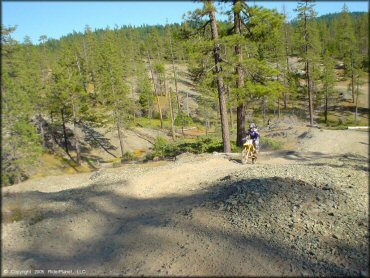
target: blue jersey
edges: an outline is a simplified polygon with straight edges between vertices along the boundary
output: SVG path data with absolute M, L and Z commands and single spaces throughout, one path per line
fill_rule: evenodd
M 249 136 L 252 140 L 256 140 L 260 138 L 260 135 L 257 130 L 253 129 L 250 129 L 247 134 L 247 136 Z

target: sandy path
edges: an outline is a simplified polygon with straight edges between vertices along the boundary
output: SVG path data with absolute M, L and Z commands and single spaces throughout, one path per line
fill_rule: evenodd
M 3 241 L 9 244 L 4 250 L 4 269 L 84 269 L 89 274 L 109 274 L 154 275 L 158 274 L 203 275 L 239 275 L 247 273 L 257 275 L 278 275 L 289 269 L 289 264 L 280 260 L 269 248 L 253 240 L 243 238 L 243 234 L 233 231 L 232 227 L 223 217 L 221 213 L 202 206 L 204 201 L 214 198 L 217 194 L 213 186 L 221 178 L 246 167 L 240 164 L 220 158 L 209 158 L 189 163 L 161 166 L 139 175 L 134 175 L 128 179 L 117 175 L 114 182 L 107 182 L 103 175 L 91 184 L 65 189 L 68 183 L 61 184 L 58 191 L 55 186 L 46 193 L 38 191 L 45 186 L 45 182 L 26 189 L 25 185 L 6 191 L 17 196 L 4 204 L 9 207 L 22 204 L 24 211 L 40 212 L 43 220 L 31 225 L 22 221 L 3 225 Z M 29 193 L 22 193 L 30 188 Z
M 255 236 L 248 235 L 243 229 L 239 229 L 226 220 L 223 212 L 206 205 L 207 201 L 217 201 L 235 187 L 223 187 L 222 181 L 239 172 L 246 172 L 250 166 L 257 170 L 268 165 L 296 164 L 325 155 L 327 150 L 339 154 L 344 143 L 337 146 L 330 141 L 345 137 L 349 132 L 314 131 L 303 141 L 303 146 L 318 146 L 316 142 L 328 142 L 332 149 L 306 149 L 307 153 L 295 152 L 265 153 L 257 165 L 242 165 L 236 161 L 231 161 L 210 155 L 199 156 L 189 161 L 178 161 L 174 163 L 164 163 L 151 167 L 130 166 L 114 169 L 107 169 L 91 180 L 88 174 L 68 176 L 49 177 L 24 183 L 3 189 L 5 220 L 19 211 L 22 221 L 3 223 L 2 243 L 3 247 L 2 261 L 4 270 L 73 270 L 75 275 L 84 270 L 89 275 L 250 275 L 266 276 L 299 275 L 303 272 L 298 263 L 283 257 L 263 239 L 263 235 Z M 362 153 L 368 146 L 357 142 L 368 142 L 368 133 L 352 133 L 357 136 L 352 151 Z
M 368 156 L 369 148 L 369 134 L 368 130 L 327 130 L 312 129 L 307 133 L 309 134 L 302 136 L 307 138 L 302 138 L 300 146 L 300 151 L 316 152 L 324 154 L 329 154 L 333 155 L 338 154 L 353 153 L 358 154 L 364 156 Z

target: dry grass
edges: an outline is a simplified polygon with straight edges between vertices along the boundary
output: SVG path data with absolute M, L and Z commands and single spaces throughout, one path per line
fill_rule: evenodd
M 39 206 L 33 207 L 27 207 L 18 201 L 16 200 L 6 204 L 3 208 L 2 215 L 3 223 L 10 223 L 20 221 L 28 221 L 31 225 L 41 221 L 44 219 L 44 215 L 40 207 Z
M 59 155 L 55 155 L 44 153 L 41 157 L 40 162 L 40 166 L 35 169 L 30 178 L 34 179 L 47 176 L 54 175 L 74 174 L 79 173 L 90 172 L 93 170 L 88 164 L 84 162 L 79 166 L 78 166 L 72 161 Z
M 135 149 L 133 153 L 136 157 L 143 157 L 145 155 L 146 151 L 147 150 L 141 149 Z

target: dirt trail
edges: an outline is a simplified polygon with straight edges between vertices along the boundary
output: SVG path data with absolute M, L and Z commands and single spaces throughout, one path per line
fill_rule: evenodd
M 242 165 L 236 160 L 229 160 L 210 154 L 196 156 L 183 154 L 174 162 L 161 162 L 139 165 L 129 165 L 119 168 L 101 170 L 93 174 L 85 174 L 51 177 L 28 181 L 11 187 L 3 188 L 3 203 L 2 264 L 3 270 L 73 270 L 76 276 L 83 270 L 89 275 L 248 275 L 256 276 L 356 274 L 368 275 L 367 263 L 368 259 L 364 253 L 368 242 L 366 221 L 368 197 L 367 193 L 368 161 L 368 133 L 344 131 L 312 131 L 300 137 L 302 150 L 273 152 L 262 154 L 257 165 Z M 282 216 L 288 208 L 283 199 L 265 198 L 263 194 L 251 199 L 256 205 L 257 210 L 251 216 L 254 206 L 241 213 L 250 203 L 240 203 L 239 196 L 251 196 L 246 190 L 255 184 L 256 180 L 264 186 L 273 187 L 277 181 L 282 183 L 281 188 L 290 184 L 303 184 L 307 191 L 304 195 L 330 202 L 337 202 L 337 196 L 345 196 L 353 213 L 348 217 L 343 215 L 350 209 L 340 203 L 333 221 L 330 217 L 326 231 L 342 238 L 342 242 L 322 241 L 319 249 L 309 250 L 304 238 L 314 239 L 319 235 L 312 232 L 301 237 L 301 231 L 285 225 L 286 219 L 273 219 L 270 210 L 282 203 L 278 211 Z M 298 239 L 297 247 L 303 242 L 303 249 L 291 250 L 285 241 L 290 235 Z M 327 192 L 324 185 L 330 181 L 333 195 L 319 195 Z M 300 206 L 315 209 L 305 200 L 300 200 Z M 345 242 L 354 250 L 349 257 L 346 247 L 340 243 Z M 346 218 L 366 226 L 349 225 Z M 330 251 L 333 246 L 338 249 L 337 253 Z M 342 184 L 349 174 L 352 178 Z M 344 230 L 334 230 L 342 225 Z M 315 253 L 316 258 L 305 251 Z M 291 194 L 289 190 L 280 194 Z M 312 219 L 313 223 L 318 223 L 318 219 Z M 297 197 L 287 196 L 288 200 Z

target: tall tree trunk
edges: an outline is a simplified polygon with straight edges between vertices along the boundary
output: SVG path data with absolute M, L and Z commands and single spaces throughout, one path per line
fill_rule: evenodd
M 217 78 L 217 84 L 219 96 L 220 111 L 221 121 L 222 135 L 224 148 L 224 152 L 227 153 L 231 152 L 230 138 L 228 122 L 227 111 L 226 97 L 225 96 L 223 78 L 221 74 L 222 70 L 220 63 L 222 60 L 220 53 L 220 46 L 218 43 L 218 31 L 215 14 L 215 10 L 214 5 L 212 1 L 209 2 L 210 8 L 209 15 L 211 23 L 212 34 L 212 38 L 214 41 L 214 46 L 213 51 L 215 63 L 215 70 Z
M 310 65 L 309 61 L 307 61 L 306 64 L 306 78 L 308 94 L 309 102 L 309 108 L 310 124 L 312 127 L 313 123 L 313 104 L 311 83 Z
M 120 145 L 121 155 L 122 159 L 124 156 L 124 150 L 122 134 L 121 129 L 121 124 L 120 119 L 117 113 L 118 112 L 114 110 L 114 116 L 116 123 L 117 131 Z
M 93 89 L 93 106 L 96 107 L 97 103 L 97 94 L 96 89 L 97 85 L 96 84 L 95 75 L 96 74 L 92 73 L 92 77 Z
M 187 90 L 186 93 L 186 104 L 187 116 L 190 116 L 189 105 L 189 94 Z
M 170 35 L 169 40 L 170 44 L 170 48 L 172 61 L 173 73 L 174 77 L 175 89 L 177 103 L 178 113 L 179 114 L 181 113 L 180 106 L 179 98 L 178 93 L 177 75 L 175 65 L 175 60 L 174 58 L 172 45 L 171 34 Z
M 233 123 L 233 109 L 234 108 L 230 107 L 230 127 L 232 130 L 234 126 Z
M 287 100 L 288 96 L 287 89 L 288 85 L 289 85 L 287 81 L 289 75 L 290 75 L 289 57 L 288 39 L 288 35 L 287 24 L 285 21 L 284 26 L 284 32 L 285 38 L 284 36 L 285 43 L 285 47 L 286 65 L 286 72 L 284 80 L 284 85 L 286 89 L 284 91 L 284 110 L 288 109 L 287 108 Z M 283 6 L 283 13 L 285 17 L 287 17 L 285 9 L 285 6 Z
M 120 144 L 121 154 L 122 159 L 124 156 L 124 150 L 123 141 L 121 129 L 120 119 L 116 119 L 117 130 Z
M 84 37 L 83 38 L 83 58 L 85 61 L 87 66 L 89 63 L 88 58 L 87 59 L 86 45 Z M 87 92 L 88 83 L 89 85 L 89 81 L 87 78 L 85 81 L 84 79 L 84 84 L 86 84 L 85 87 Z M 88 66 L 86 67 L 86 71 L 88 71 Z
M 149 51 L 147 53 L 147 57 L 151 74 L 153 82 L 154 90 L 157 102 L 157 104 L 160 116 L 161 125 L 161 129 L 165 128 L 164 127 L 162 112 L 160 104 L 159 99 L 158 93 L 155 80 L 154 77 L 154 73 L 151 65 L 151 61 Z
M 357 77 L 356 88 L 357 86 L 356 91 L 356 95 L 355 110 L 355 123 L 357 123 L 358 106 L 359 90 L 359 76 Z
M 76 162 L 79 167 L 81 164 L 81 154 L 79 140 L 79 129 L 77 117 L 77 113 L 75 105 L 73 99 L 72 100 L 72 106 L 73 116 L 74 130 L 73 130 L 75 142 L 76 156 Z
M 207 117 L 206 121 L 205 125 L 206 123 L 206 136 L 208 136 L 209 128 L 209 120 Z
M 168 95 L 169 106 L 171 123 L 171 132 L 172 138 L 175 142 L 175 138 L 174 121 L 174 116 L 172 104 L 172 98 L 171 94 L 172 92 L 172 88 L 169 88 Z M 167 90 L 166 86 L 166 82 L 165 85 L 165 90 Z
M 38 120 L 40 131 L 42 142 L 42 146 L 45 147 L 46 147 L 45 138 L 45 132 L 43 126 L 43 120 L 44 120 L 41 114 L 38 114 Z
M 328 91 L 326 88 L 325 95 L 325 122 L 327 126 L 328 124 Z
M 164 92 L 162 82 L 162 78 L 161 80 L 159 73 L 158 76 L 159 88 L 160 96 L 163 96 L 164 94 Z
M 62 108 L 61 110 L 62 126 L 63 131 L 64 145 L 66 153 L 70 156 L 68 149 L 68 140 L 66 131 L 65 120 L 64 114 L 65 110 L 65 108 Z
M 355 101 L 355 97 L 354 94 L 355 96 L 354 87 L 354 63 L 353 58 L 351 53 L 351 83 L 352 99 L 352 103 L 356 102 Z
M 312 127 L 313 123 L 313 111 L 312 96 L 311 77 L 310 66 L 310 62 L 308 56 L 309 38 L 307 16 L 305 11 L 304 19 L 305 33 L 305 44 L 306 64 L 306 81 L 308 94 L 309 102 L 309 108 L 310 124 Z M 307 0 L 306 2 L 306 7 L 307 5 Z
M 121 130 L 121 120 L 116 107 L 114 107 L 113 110 L 113 118 L 115 119 L 117 130 L 119 140 L 120 144 L 121 156 L 123 159 L 124 155 L 124 151 L 123 140 Z M 115 87 L 113 83 L 111 83 L 111 84 L 112 93 L 115 97 L 116 93 Z
M 229 111 L 230 115 L 230 128 L 233 129 L 233 107 L 230 105 Z M 229 84 L 227 87 L 227 91 L 228 99 L 231 99 L 230 90 Z
M 136 124 L 136 115 L 135 111 L 137 110 L 133 109 L 133 121 L 135 126 Z M 134 87 L 132 84 L 131 89 L 131 91 L 132 99 L 136 99 L 134 97 L 135 94 L 134 93 Z
M 243 144 L 243 143 L 242 139 L 246 137 L 245 123 L 246 109 L 245 105 L 243 104 L 242 104 L 237 107 L 237 142 L 238 146 L 242 146 Z
M 288 109 L 287 108 L 287 100 L 288 96 L 287 98 L 288 92 L 288 83 L 286 75 L 284 78 L 284 86 L 285 90 L 284 88 L 283 98 L 283 102 L 284 110 Z
M 77 52 L 75 55 L 77 68 L 78 68 L 79 75 L 82 77 L 81 67 L 80 60 L 78 57 Z M 82 85 L 83 83 L 84 91 L 87 92 L 87 83 L 86 83 L 84 78 L 82 78 L 83 80 Z
M 280 66 L 279 62 L 277 49 L 275 48 L 276 67 L 278 71 L 280 70 Z M 280 93 L 279 93 L 277 101 L 278 109 L 278 118 L 280 118 Z M 279 72 L 276 76 L 276 80 L 279 82 L 280 79 Z M 275 104 L 274 106 L 274 116 L 275 114 Z M 284 80 L 284 84 L 285 84 L 285 80 Z M 286 78 L 282 78 L 284 79 L 285 79 Z
M 241 147 L 244 144 L 242 139 L 246 136 L 245 125 L 245 105 L 238 92 L 237 99 L 238 103 L 237 110 L 237 137 L 236 141 L 237 145 Z M 236 70 L 238 76 L 237 83 L 237 88 L 242 88 L 244 85 L 244 73 L 241 65 L 243 60 L 242 51 L 240 43 L 237 43 L 235 47 L 235 53 L 238 57 L 238 62 Z M 234 9 L 234 33 L 240 35 L 241 35 L 241 25 L 242 23 L 240 15 L 240 11 Z M 234 6 L 243 1 L 240 0 L 234 0 L 233 4 Z
M 52 137 L 55 143 L 58 145 L 58 141 L 56 137 L 56 135 L 54 129 L 54 114 L 51 110 L 50 113 L 50 120 L 51 118 L 50 130 Z M 54 148 L 54 143 L 53 146 Z
M 265 96 L 263 96 L 262 101 L 262 111 L 263 125 L 265 124 L 265 120 L 266 106 L 266 100 Z
M 80 166 L 81 164 L 81 153 L 79 139 L 80 141 L 80 134 L 79 121 L 77 118 L 77 111 L 72 97 L 72 105 L 74 121 L 74 128 L 75 144 L 77 159 L 77 165 Z M 77 52 L 75 55 L 76 59 L 76 63 L 78 70 L 80 76 L 82 77 L 81 67 L 80 60 L 78 57 Z M 87 85 L 84 79 L 83 78 L 83 83 L 84 91 L 87 92 Z

